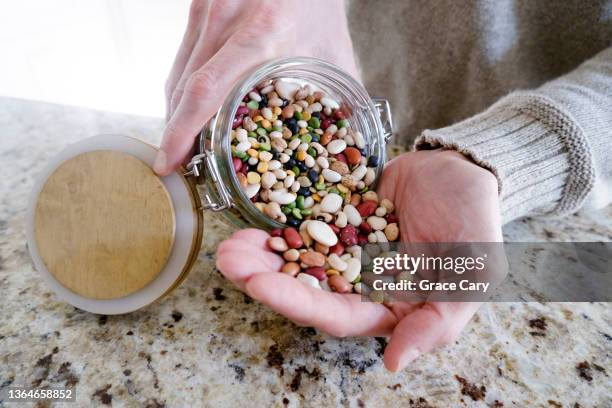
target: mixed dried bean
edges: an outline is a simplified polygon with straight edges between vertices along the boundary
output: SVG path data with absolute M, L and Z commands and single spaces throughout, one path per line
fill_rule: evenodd
M 286 262 L 282 271 L 311 286 L 341 293 L 361 292 L 361 246 L 369 242 L 386 242 L 398 240 L 399 231 L 393 203 L 386 199 L 379 200 L 377 193 L 369 189 L 375 181 L 379 158 L 368 154 L 364 136 L 350 126 L 350 111 L 328 95 L 312 87 L 281 80 L 263 82 L 246 95 L 237 110 L 233 124 L 231 143 L 234 170 L 244 192 L 259 210 L 269 217 L 288 226 L 273 231 L 268 243 L 269 247 L 283 256 Z

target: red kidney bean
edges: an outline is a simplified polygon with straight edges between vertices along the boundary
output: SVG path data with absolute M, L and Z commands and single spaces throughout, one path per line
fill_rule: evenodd
M 333 231 L 336 235 L 340 232 L 340 228 L 335 225 L 336 224 L 330 223 L 328 225 Z
M 372 228 L 371 225 L 364 221 L 360 224 L 359 228 L 362 233 L 367 234 L 371 233 L 372 232 Z
M 236 116 L 241 116 L 249 113 L 249 108 L 246 106 L 239 106 L 236 113 Z
M 357 238 L 358 244 L 358 245 L 363 246 L 367 244 L 368 244 L 368 240 L 367 236 L 363 234 L 359 234 Z
M 339 256 L 341 256 L 344 252 L 345 249 L 343 244 L 340 242 L 337 243 L 337 244 L 331 247 L 330 248 L 330 254 L 333 253 Z
M 321 129 L 326 130 L 332 123 L 333 122 L 329 119 L 326 119 L 321 122 Z
M 357 244 L 357 231 L 355 227 L 353 225 L 349 224 L 340 231 L 340 240 L 344 246 L 352 246 Z
M 245 175 L 246 176 L 248 172 L 248 167 L 247 165 L 243 165 L 240 170 L 239 172 Z
M 334 112 L 333 117 L 334 119 L 339 120 L 345 119 L 345 115 L 343 111 L 340 109 L 338 109 Z
M 283 230 L 283 235 L 288 244 L 290 248 L 293 248 L 298 249 L 303 246 L 303 241 L 299 233 L 296 229 L 292 228 L 287 228 Z
M 233 157 L 232 159 L 233 165 L 235 172 L 239 172 L 242 167 L 243 163 L 242 160 L 236 157 Z
M 372 200 L 366 200 L 361 203 L 356 207 L 358 211 L 362 217 L 367 217 L 373 214 L 377 208 L 378 204 L 376 201 Z
M 342 163 L 348 164 L 348 162 L 346 157 L 343 153 L 339 153 L 335 155 L 335 158 L 339 161 L 344 162 Z
M 398 219 L 396 215 L 392 213 L 391 214 L 387 214 L 385 218 L 388 224 L 395 223 L 399 222 L 398 221 Z
M 315 277 L 316 278 L 320 281 L 324 280 L 326 277 L 325 269 L 322 267 L 309 267 L 304 270 L 304 272 Z
M 283 229 L 281 228 L 275 228 L 270 231 L 270 235 L 273 237 L 278 237 L 282 236 L 283 232 Z
M 243 120 L 242 117 L 235 117 L 232 123 L 232 129 L 235 129 L 242 125 Z

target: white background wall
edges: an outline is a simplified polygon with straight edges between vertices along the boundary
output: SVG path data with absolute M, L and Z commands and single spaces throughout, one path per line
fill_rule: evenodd
M 85 106 L 105 110 L 163 117 L 165 108 L 163 86 L 182 36 L 188 14 L 189 0 L 0 0 L 0 95 L 48 101 L 65 104 Z

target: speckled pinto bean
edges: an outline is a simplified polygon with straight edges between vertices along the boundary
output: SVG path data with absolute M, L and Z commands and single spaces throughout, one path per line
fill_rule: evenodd
M 291 80 L 276 79 L 262 82 L 244 95 L 236 111 L 230 138 L 233 168 L 244 194 L 264 215 L 286 226 L 272 231 L 268 243 L 269 249 L 281 255 L 286 262 L 281 271 L 314 288 L 344 293 L 361 291 L 361 252 L 353 249 L 368 242 L 396 241 L 400 235 L 393 203 L 386 199 L 380 200 L 377 194 L 369 189 L 374 184 L 380 157 L 371 155 L 365 136 L 352 126 L 352 110 L 312 84 L 299 84 Z

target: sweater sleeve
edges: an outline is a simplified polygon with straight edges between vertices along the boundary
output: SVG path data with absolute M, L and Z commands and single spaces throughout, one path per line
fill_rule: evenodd
M 429 149 L 439 147 L 456 150 L 466 155 L 478 164 L 492 171 L 498 179 L 502 214 L 504 223 L 526 215 L 563 215 L 575 212 L 587 203 L 593 207 L 602 207 L 610 203 L 612 194 L 612 163 L 608 152 L 612 147 L 612 48 L 608 48 L 566 75 L 549 82 L 534 90 L 514 92 L 504 97 L 484 112 L 448 127 L 434 130 L 425 130 L 415 141 L 415 149 Z

